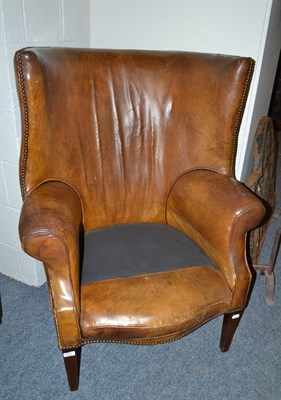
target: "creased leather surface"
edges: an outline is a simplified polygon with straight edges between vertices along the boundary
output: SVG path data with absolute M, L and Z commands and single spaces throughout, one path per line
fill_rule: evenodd
M 118 51 L 38 48 L 27 50 L 20 55 L 24 71 L 24 82 L 29 114 L 29 135 L 25 182 L 27 191 L 45 179 L 55 179 L 67 182 L 76 188 L 83 201 L 85 231 L 103 226 L 127 222 L 164 222 L 164 202 L 171 183 L 181 172 L 196 167 L 207 167 L 231 174 L 236 132 L 244 96 L 252 66 L 252 59 L 218 55 L 204 55 L 197 53 L 167 52 Z

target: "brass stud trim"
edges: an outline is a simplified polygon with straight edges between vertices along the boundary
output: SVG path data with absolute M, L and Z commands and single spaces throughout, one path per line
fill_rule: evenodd
M 121 344 L 125 344 L 143 346 L 151 346 L 168 343 L 173 342 L 186 336 L 193 332 L 210 321 L 222 315 L 228 314 L 229 313 L 223 312 L 211 317 L 195 327 L 193 329 L 183 333 L 178 336 L 171 339 L 167 339 L 160 342 L 150 343 L 145 343 L 129 341 L 122 340 L 106 339 L 102 339 L 82 340 L 82 342 L 81 343 L 74 346 L 60 347 L 61 350 L 68 350 L 76 348 L 87 344 L 106 343 Z M 241 308 L 230 312 L 232 313 L 241 311 L 245 308 Z
M 18 68 L 18 73 L 20 94 L 21 98 L 22 108 L 22 125 L 23 123 L 22 132 L 22 143 L 20 173 L 20 183 L 23 200 L 25 199 L 27 193 L 26 186 L 26 174 L 28 154 L 29 129 L 29 113 L 27 99 L 25 89 L 25 80 L 23 70 L 23 63 L 21 55 L 23 54 L 19 50 L 16 54 L 16 60 Z
M 242 113 L 243 113 L 246 102 L 246 95 L 247 95 L 250 84 L 251 78 L 254 68 L 254 64 L 255 64 L 253 59 L 250 59 L 250 63 L 246 79 L 242 96 L 238 112 L 234 129 L 233 141 L 232 146 L 232 153 L 230 161 L 230 171 L 232 176 L 235 176 L 235 165 L 236 149 L 238 138 L 238 130 L 239 130 L 242 117 Z

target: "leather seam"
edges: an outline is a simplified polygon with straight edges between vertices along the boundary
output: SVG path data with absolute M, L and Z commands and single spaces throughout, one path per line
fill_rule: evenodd
M 235 177 L 235 160 L 237 144 L 238 137 L 238 133 L 242 119 L 243 113 L 246 103 L 247 98 L 247 94 L 249 90 L 251 81 L 251 77 L 254 70 L 254 64 L 255 64 L 253 59 L 250 59 L 250 64 L 248 70 L 246 79 L 240 103 L 239 108 L 236 119 L 233 135 L 232 148 L 232 152 L 230 160 L 230 171 L 233 177 L 234 175 Z
M 16 59 L 18 75 L 18 79 L 23 109 L 23 138 L 22 143 L 23 143 L 21 152 L 22 158 L 21 163 L 20 182 L 22 197 L 24 201 L 27 194 L 26 187 L 26 174 L 28 154 L 29 138 L 29 113 L 27 100 L 25 88 L 25 80 L 23 70 L 23 61 L 21 56 L 22 52 L 21 50 L 16 53 Z

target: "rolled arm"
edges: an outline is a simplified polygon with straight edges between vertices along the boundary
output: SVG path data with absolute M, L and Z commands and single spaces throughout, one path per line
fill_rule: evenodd
M 166 213 L 166 219 L 168 224 L 184 232 L 196 242 L 206 253 L 214 263 L 224 274 L 233 293 L 232 309 L 242 308 L 246 300 L 251 280 L 251 274 L 248 266 L 246 254 L 246 236 L 248 231 L 254 229 L 261 221 L 265 213 L 265 209 L 261 201 L 245 186 L 233 178 L 214 171 L 201 169 L 188 172 L 179 177 L 171 189 L 167 200 Z
M 66 184 L 52 181 L 40 185 L 27 195 L 22 207 L 19 225 L 20 238 L 23 250 L 31 256 L 40 260 L 44 263 L 49 285 L 52 306 L 57 326 L 60 348 L 75 346 L 80 343 L 79 315 L 80 311 L 79 292 L 79 279 L 80 275 L 79 256 L 79 239 L 82 220 L 82 212 L 80 200 L 75 190 Z

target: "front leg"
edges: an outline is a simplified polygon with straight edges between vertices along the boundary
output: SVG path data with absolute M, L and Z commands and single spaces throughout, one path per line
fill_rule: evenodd
M 79 382 L 80 363 L 81 353 L 81 347 L 80 347 L 68 350 L 62 350 L 63 357 L 67 376 L 70 390 L 74 391 L 78 390 Z
M 220 350 L 223 352 L 229 351 L 228 350 L 230 346 L 234 335 L 240 321 L 243 314 L 244 310 L 243 310 L 232 313 L 224 315 L 222 331 L 220 343 Z

